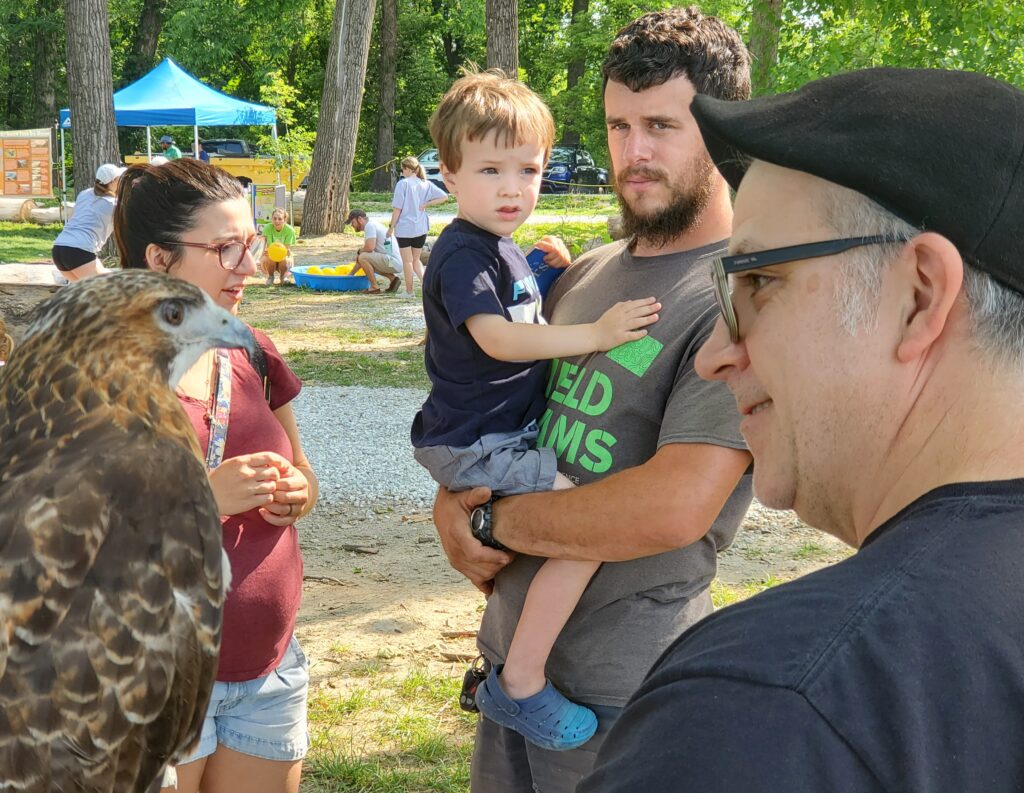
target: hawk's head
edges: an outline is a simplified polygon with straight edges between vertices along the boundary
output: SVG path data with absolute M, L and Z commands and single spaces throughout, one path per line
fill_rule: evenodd
M 129 368 L 137 375 L 149 373 L 165 379 L 173 387 L 204 351 L 214 347 L 244 348 L 252 355 L 255 341 L 245 324 L 217 305 L 198 288 L 180 279 L 143 270 L 129 270 L 104 276 L 91 278 L 60 289 L 55 296 L 40 305 L 20 345 L 27 354 L 31 348 L 45 356 L 52 346 L 59 345 L 61 356 L 86 369 L 91 376 L 103 381 L 113 370 Z

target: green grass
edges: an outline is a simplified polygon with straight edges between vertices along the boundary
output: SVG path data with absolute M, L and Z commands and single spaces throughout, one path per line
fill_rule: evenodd
M 422 351 L 398 351 L 391 353 L 365 353 L 345 351 L 327 351 L 316 349 L 293 349 L 284 355 L 291 368 L 306 383 L 323 385 L 412 388 L 429 389 L 429 381 L 424 370 Z
M 54 241 L 62 228 L 61 224 L 52 224 L 42 225 L 31 223 L 0 222 L 0 263 L 28 262 L 49 260 Z
M 341 694 L 325 688 L 310 695 L 309 710 L 311 750 L 304 764 L 303 793 L 467 793 L 475 717 L 458 710 L 457 695 L 461 679 L 416 670 L 401 679 L 383 674 L 357 681 L 355 689 Z
M 528 250 L 535 241 L 546 235 L 558 236 L 565 242 L 574 258 L 582 253 L 584 244 L 596 239 L 604 243 L 611 242 L 606 223 L 602 222 L 568 221 L 523 225 L 513 233 L 513 239 L 523 250 Z M 433 236 L 439 235 L 447 223 L 432 223 L 428 233 Z
M 611 193 L 600 195 L 576 194 L 540 195 L 534 214 L 586 215 L 618 214 L 618 207 L 615 196 Z M 353 192 L 350 196 L 350 206 L 369 212 L 391 212 L 391 193 Z M 437 213 L 454 213 L 457 208 L 457 203 L 453 200 L 448 203 L 433 207 L 429 211 Z
M 717 578 L 713 581 L 710 588 L 712 600 L 715 608 L 721 608 L 738 602 L 785 582 L 786 580 L 770 575 L 760 581 L 756 582 L 747 582 L 737 585 L 726 584 Z

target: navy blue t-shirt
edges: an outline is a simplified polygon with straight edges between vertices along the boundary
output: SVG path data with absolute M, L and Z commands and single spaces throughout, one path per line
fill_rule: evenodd
M 801 793 L 1018 793 L 1024 789 L 1024 480 L 946 485 L 926 494 L 876 530 L 856 556 L 711 615 L 685 633 L 656 663 L 601 747 L 593 774 L 581 783 L 576 793 L 735 793 L 742 791 Z
M 462 219 L 456 219 L 443 230 L 431 252 L 423 286 L 424 313 L 428 334 L 424 363 L 433 388 L 412 426 L 412 444 L 418 448 L 442 445 L 456 447 L 470 446 L 484 434 L 517 431 L 538 418 L 545 408 L 543 388 L 548 361 L 503 362 L 490 357 L 475 343 L 464 322 L 471 316 L 491 313 L 516 322 L 541 323 L 541 298 L 534 275 L 519 247 L 509 238 L 494 235 Z

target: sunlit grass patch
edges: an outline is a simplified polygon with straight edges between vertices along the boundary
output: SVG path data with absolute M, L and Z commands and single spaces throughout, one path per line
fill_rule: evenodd
M 390 353 L 362 353 L 342 351 L 327 351 L 312 349 L 299 349 L 288 352 L 285 357 L 290 367 L 304 382 L 323 385 L 414 388 L 428 390 L 430 384 L 424 369 L 422 351 L 398 351 Z
M 710 589 L 712 601 L 716 609 L 737 603 L 774 586 L 785 583 L 785 580 L 774 575 L 768 575 L 762 580 L 755 582 L 746 582 L 736 585 L 726 584 L 716 578 L 712 583 Z
M 467 793 L 469 781 L 469 762 L 476 718 L 459 710 L 456 697 L 460 680 L 416 670 L 400 678 L 381 673 L 355 682 L 355 689 L 340 693 L 324 688 L 310 696 L 309 716 L 312 747 L 304 767 L 303 792 L 308 793 Z

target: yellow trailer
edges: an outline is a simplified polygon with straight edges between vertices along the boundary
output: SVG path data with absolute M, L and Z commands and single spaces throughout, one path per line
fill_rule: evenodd
M 239 179 L 244 184 L 283 184 L 288 191 L 298 190 L 302 181 L 309 172 L 308 166 L 295 163 L 293 169 L 289 170 L 287 163 L 280 170 L 276 166 L 275 159 L 271 157 L 226 157 L 210 155 L 210 164 L 220 167 Z M 126 164 L 146 163 L 148 159 L 146 155 L 131 155 L 124 158 Z

